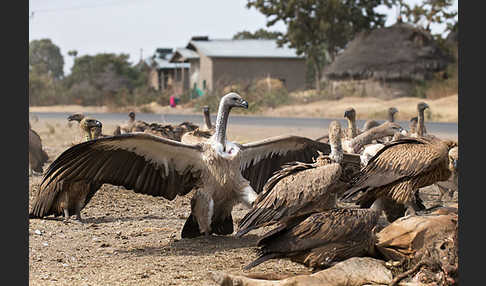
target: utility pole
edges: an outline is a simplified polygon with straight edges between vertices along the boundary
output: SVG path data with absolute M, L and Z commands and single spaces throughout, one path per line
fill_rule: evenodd
M 32 23 L 31 28 L 31 33 L 32 35 L 33 27 L 33 22 L 34 12 L 33 10 L 29 16 L 29 24 Z

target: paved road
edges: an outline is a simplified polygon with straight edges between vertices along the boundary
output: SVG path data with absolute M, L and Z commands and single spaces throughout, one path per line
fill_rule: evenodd
M 229 120 L 230 124 L 278 127 L 322 128 L 327 129 L 330 122 L 337 119 L 321 118 L 299 118 L 277 117 L 247 116 L 241 116 L 233 114 Z M 149 122 L 163 122 L 169 124 L 179 123 L 185 121 L 190 121 L 196 124 L 203 124 L 203 119 L 202 115 L 170 114 L 160 115 L 162 114 L 141 113 L 137 113 L 137 119 Z M 458 123 L 426 122 L 427 131 L 433 134 L 435 133 L 446 134 L 456 137 L 458 134 Z M 95 118 L 103 122 L 125 122 L 128 118 L 127 113 L 88 113 L 87 115 Z M 72 113 L 58 112 L 30 112 L 30 116 L 36 116 L 40 119 L 65 119 Z M 408 130 L 408 121 L 398 121 L 396 122 Z M 366 120 L 357 120 L 358 127 L 362 127 Z M 212 115 L 212 122 L 215 123 L 215 115 Z M 341 123 L 345 124 L 345 120 L 340 118 Z

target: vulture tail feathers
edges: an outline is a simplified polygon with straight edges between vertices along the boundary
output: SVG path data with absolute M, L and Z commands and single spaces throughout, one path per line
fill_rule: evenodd
M 282 255 L 278 253 L 269 253 L 271 254 L 267 254 L 263 255 L 256 259 L 254 261 L 247 265 L 242 269 L 247 270 L 248 270 L 266 261 L 271 259 L 278 258 Z

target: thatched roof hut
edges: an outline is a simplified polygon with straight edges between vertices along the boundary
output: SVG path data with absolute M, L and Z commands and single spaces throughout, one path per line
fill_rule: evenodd
M 323 72 L 326 78 L 332 80 L 354 80 L 373 79 L 383 81 L 405 81 L 422 80 L 431 78 L 434 72 L 440 71 L 445 69 L 450 60 L 446 53 L 441 50 L 430 34 L 422 30 L 405 23 L 398 23 L 392 26 L 361 33 L 354 39 L 342 53 L 338 55 L 333 63 Z

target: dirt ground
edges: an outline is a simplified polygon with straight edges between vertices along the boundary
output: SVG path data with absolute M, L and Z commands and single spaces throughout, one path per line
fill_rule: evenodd
M 64 222 L 62 218 L 29 219 L 29 285 L 215 285 L 207 274 L 211 271 L 222 271 L 235 274 L 271 272 L 285 274 L 310 273 L 309 269 L 301 265 L 285 260 L 268 261 L 248 271 L 241 270 L 244 266 L 257 257 L 254 246 L 259 237 L 267 230 L 261 229 L 239 239 L 232 236 L 215 236 L 190 239 L 181 239 L 180 232 L 190 209 L 190 194 L 184 197 L 179 197 L 172 201 L 135 193 L 122 187 L 104 184 L 81 213 L 85 221 L 81 223 L 76 221 Z M 41 136 L 43 145 L 50 159 L 44 169 L 75 140 L 79 140 L 78 128 L 75 123 L 69 127 L 66 120 L 41 120 L 31 123 L 32 127 Z M 228 139 L 241 142 L 250 141 L 281 134 L 295 134 L 314 138 L 323 134 L 323 130 L 308 128 L 265 128 L 230 125 L 228 131 Z M 430 186 L 421 190 L 421 196 L 427 207 L 436 204 L 439 192 Z M 29 209 L 42 177 L 35 175 L 29 179 Z M 232 211 L 235 223 L 241 219 L 248 210 L 239 205 Z M 104 122 L 104 134 L 111 134 L 116 122 Z M 445 197 L 445 205 L 457 205 L 457 192 L 452 199 Z

